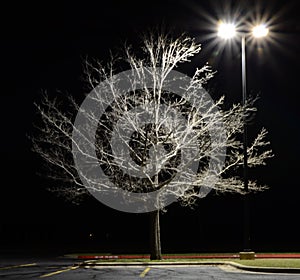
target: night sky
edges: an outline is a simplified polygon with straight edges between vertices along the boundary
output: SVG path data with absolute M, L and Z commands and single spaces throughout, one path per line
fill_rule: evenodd
M 241 101 L 241 75 L 239 49 L 217 44 L 211 37 L 213 20 L 229 17 L 229 10 L 239 19 L 249 13 L 248 22 L 252 15 L 261 12 L 270 20 L 273 39 L 261 45 L 247 44 L 247 71 L 248 93 L 259 94 L 260 98 L 257 103 L 258 112 L 249 129 L 249 138 L 264 126 L 269 132 L 269 137 L 275 156 L 267 166 L 250 173 L 257 180 L 269 186 L 269 190 L 251 197 L 251 247 L 257 251 L 300 251 L 299 211 L 300 199 L 299 181 L 300 135 L 299 131 L 300 115 L 298 94 L 300 55 L 299 42 L 299 1 L 268 0 L 264 1 L 218 1 L 184 0 L 120 1 L 107 1 L 49 2 L 9 4 L 1 7 L 0 25 L 1 87 L 1 139 L 0 252 L 11 248 L 33 250 L 39 248 L 45 251 L 59 248 L 62 252 L 90 248 L 114 253 L 127 252 L 148 252 L 148 217 L 144 214 L 130 214 L 119 212 L 102 205 L 93 198 L 78 206 L 66 202 L 45 189 L 51 184 L 44 176 L 40 176 L 42 162 L 30 149 L 30 142 L 26 135 L 31 135 L 37 115 L 33 103 L 40 100 L 42 90 L 47 90 L 50 96 L 59 96 L 58 91 L 80 97 L 86 92 L 83 80 L 83 60 L 86 56 L 106 61 L 110 50 L 117 50 L 126 41 L 138 47 L 140 34 L 148 30 L 162 26 L 175 36 L 184 32 L 202 44 L 203 50 L 193 61 L 179 69 L 189 74 L 208 61 L 217 72 L 208 87 L 214 95 L 225 94 L 228 103 Z M 177 252 L 238 251 L 242 249 L 242 201 L 239 195 L 215 195 L 211 193 L 192 210 L 181 208 L 176 204 L 169 206 L 162 216 L 162 252 Z

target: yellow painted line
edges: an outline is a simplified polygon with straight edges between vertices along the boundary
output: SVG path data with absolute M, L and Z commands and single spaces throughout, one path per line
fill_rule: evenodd
M 149 267 L 147 267 L 140 275 L 141 278 L 145 277 L 148 272 L 149 272 L 151 268 Z
M 71 267 L 70 267 L 66 269 L 57 271 L 47 274 L 42 275 L 38 278 L 43 278 L 48 277 L 62 273 L 72 270 L 74 270 L 80 267 L 78 266 L 73 266 Z
M 38 264 L 34 263 L 29 263 L 31 264 L 24 264 L 11 266 L 5 267 L 0 267 L 0 270 L 4 270 L 8 269 L 19 268 L 32 266 L 36 266 Z

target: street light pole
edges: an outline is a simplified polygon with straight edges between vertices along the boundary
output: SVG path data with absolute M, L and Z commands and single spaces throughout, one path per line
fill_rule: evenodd
M 241 63 L 242 69 L 242 103 L 244 108 L 243 127 L 243 170 L 244 188 L 245 194 L 243 204 L 244 202 L 244 215 L 243 219 L 244 227 L 244 231 L 243 242 L 244 252 L 248 252 L 252 250 L 250 250 L 250 215 L 249 198 L 247 193 L 248 191 L 248 165 L 247 142 L 247 128 L 246 109 L 245 107 L 247 100 L 246 73 L 246 37 L 244 33 L 241 37 L 241 43 L 242 65 Z
M 243 229 L 243 243 L 244 251 L 240 253 L 240 259 L 254 259 L 255 255 L 250 249 L 250 210 L 248 190 L 249 190 L 248 183 L 248 165 L 247 142 L 247 114 L 245 106 L 247 101 L 246 74 L 246 33 L 242 33 L 241 37 L 242 73 L 242 104 L 244 109 L 243 124 L 243 170 L 244 188 L 245 194 L 243 202 L 244 202 Z M 234 38 L 237 34 L 235 24 L 221 21 L 218 27 L 218 36 L 226 40 Z M 260 38 L 264 37 L 268 35 L 269 30 L 264 24 L 260 24 L 252 27 L 252 36 L 256 38 Z

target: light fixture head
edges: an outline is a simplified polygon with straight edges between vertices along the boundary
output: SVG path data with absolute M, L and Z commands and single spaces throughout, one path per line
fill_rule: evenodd
M 263 24 L 262 24 L 255 26 L 252 30 L 252 34 L 255 38 L 259 38 L 267 36 L 269 32 L 269 29 Z
M 218 28 L 218 36 L 224 39 L 228 39 L 233 38 L 236 34 L 236 29 L 235 24 L 231 23 L 228 23 L 220 22 Z

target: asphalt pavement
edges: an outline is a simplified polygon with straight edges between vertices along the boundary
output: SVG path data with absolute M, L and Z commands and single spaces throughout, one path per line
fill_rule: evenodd
M 129 266 L 101 267 L 85 268 L 74 265 L 64 267 L 53 265 L 46 265 L 37 262 L 36 265 L 9 268 L 0 270 L 0 279 L 14 280 L 33 279 L 48 279 L 71 280 L 108 279 L 119 279 L 123 280 L 142 279 L 173 279 L 171 280 L 193 279 L 212 280 L 210 279 L 221 280 L 238 280 L 242 279 L 249 280 L 257 280 L 261 279 L 266 280 L 291 280 L 300 279 L 300 275 L 263 273 L 241 271 L 228 266 L 207 266 L 205 265 L 193 266 Z
M 253 272 L 242 270 L 229 265 L 220 264 L 218 265 L 176 265 L 172 264 L 166 265 L 151 265 L 145 264 L 125 266 L 120 264 L 112 266 L 101 266 L 97 265 L 91 266 L 73 259 L 59 258 L 40 258 L 36 257 L 28 258 L 8 258 L 2 257 L 0 260 L 0 279 L 10 280 L 41 279 L 79 280 L 100 279 L 104 280 L 107 279 L 125 280 L 140 279 L 181 279 L 199 279 L 232 280 L 236 279 L 255 280 L 259 279 L 270 280 L 291 280 L 300 279 L 300 274 L 273 273 Z

